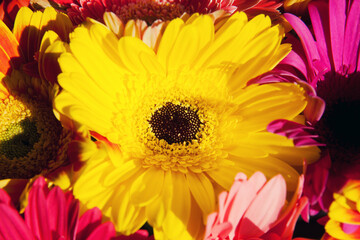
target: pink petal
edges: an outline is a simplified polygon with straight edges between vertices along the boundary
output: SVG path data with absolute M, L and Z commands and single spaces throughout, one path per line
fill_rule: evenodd
M 78 225 L 79 217 L 79 202 L 76 198 L 75 200 L 72 192 L 67 192 L 65 193 L 66 205 L 66 210 L 68 214 L 67 221 L 67 223 L 66 223 L 68 227 L 67 232 L 70 237 L 70 239 L 74 239 L 75 237 L 76 230 Z
M 54 233 L 56 235 L 60 237 L 62 236 L 68 238 L 67 233 L 67 210 L 65 204 L 65 199 L 64 194 L 60 188 L 58 187 L 54 187 L 50 192 L 47 199 L 47 208 L 48 208 L 50 213 L 48 217 L 49 218 L 50 228 Z
M 79 239 L 86 239 L 90 232 L 101 224 L 102 219 L 102 215 L 101 211 L 97 208 L 93 208 L 93 209 L 88 210 L 80 217 L 79 221 L 76 235 L 78 240 Z
M 299 54 L 294 51 L 291 51 L 281 62 L 280 64 L 284 64 L 293 66 L 297 68 L 303 75 L 306 79 L 307 77 L 307 68 L 306 64 L 304 60 Z
M 356 71 L 356 66 L 358 71 L 360 70 L 356 65 L 358 55 L 360 56 L 359 52 L 360 44 L 360 1 L 353 1 L 352 5 L 347 18 L 345 33 L 344 47 L 343 56 L 343 64 L 348 67 L 347 73 L 352 73 Z
M 325 108 L 325 101 L 319 97 L 315 96 L 309 97 L 308 102 L 308 103 L 305 110 L 304 109 L 304 114 L 306 118 L 309 122 L 313 124 L 319 121 L 324 112 Z
M 10 205 L 11 203 L 11 199 L 9 195 L 8 195 L 6 191 L 0 188 L 0 203 L 6 203 L 4 204 Z
M 341 227 L 343 231 L 347 234 L 351 234 L 358 230 L 360 227 L 359 225 L 350 224 L 342 223 L 341 222 Z
M 279 216 L 281 210 L 285 203 L 286 197 L 286 183 L 284 179 L 281 175 L 277 175 L 268 181 L 264 186 L 259 192 L 247 210 L 237 228 L 237 235 L 242 238 L 259 237 L 269 230 L 272 224 L 276 221 Z
M 119 236 L 112 240 L 154 240 L 153 235 L 149 237 L 148 235 L 149 235 L 147 231 L 142 229 L 135 232 L 135 233 L 128 236 L 124 236 L 124 235 Z
M 28 201 L 28 205 L 25 210 L 25 219 L 26 223 L 33 233 L 38 239 L 52 239 L 52 235 L 50 227 L 49 216 L 49 212 L 47 208 L 47 204 L 45 196 L 46 192 L 44 190 L 45 186 L 47 189 L 46 183 L 43 177 L 39 177 L 34 183 L 29 193 Z
M 309 198 L 309 201 L 311 205 L 315 204 L 322 195 L 325 190 L 326 185 L 329 173 L 329 170 L 331 166 L 331 162 L 329 156 L 325 155 L 318 161 L 312 164 L 307 167 L 303 194 Z
M 109 240 L 116 236 L 116 234 L 114 226 L 112 222 L 106 222 L 94 229 L 93 230 L 87 238 L 84 238 L 84 240 L 96 240 L 100 239 L 105 240 Z
M 0 239 L 7 239 L 30 240 L 35 240 L 32 233 L 26 225 L 24 221 L 16 210 L 6 203 L 0 201 Z M 1 191 L 0 192 L 3 193 L 2 189 L 0 189 Z
M 206 238 L 206 239 L 210 240 L 211 239 L 227 239 L 227 238 L 232 230 L 233 228 L 232 224 L 228 222 L 224 222 L 226 223 L 220 223 L 216 225 L 212 228 L 211 235 Z
M 345 26 L 346 12 L 346 0 L 330 0 L 329 3 L 330 28 L 331 40 L 331 49 L 332 49 L 334 69 L 338 72 L 342 70 L 342 60 L 343 62 L 342 55 L 343 57 L 344 39 Z

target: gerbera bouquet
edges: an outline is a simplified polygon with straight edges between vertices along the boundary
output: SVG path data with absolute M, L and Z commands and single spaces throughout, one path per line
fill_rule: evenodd
M 5 1 L 0 6 L 0 173 L 0 239 L 266 239 L 318 238 L 329 239 L 360 239 L 360 144 L 358 140 L 360 116 L 360 0 L 315 0 L 311 1 L 249 0 L 214 1 L 200 0 L 57 0 Z

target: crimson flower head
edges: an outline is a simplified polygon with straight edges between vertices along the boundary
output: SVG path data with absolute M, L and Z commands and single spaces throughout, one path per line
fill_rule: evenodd
M 248 11 L 249 15 L 254 16 L 260 12 L 265 13 L 276 18 L 279 14 L 276 9 L 282 5 L 282 1 L 278 0 L 220 0 L 216 1 L 204 0 L 52 0 L 66 10 L 68 15 L 75 24 L 79 24 L 89 17 L 97 20 L 103 22 L 103 16 L 104 12 L 113 12 L 125 23 L 131 19 L 138 19 L 145 20 L 148 24 L 152 24 L 156 20 L 171 20 L 180 16 L 184 13 L 192 14 L 195 13 L 199 13 L 204 14 L 213 12 L 217 10 L 224 10 L 231 13 L 235 11 Z

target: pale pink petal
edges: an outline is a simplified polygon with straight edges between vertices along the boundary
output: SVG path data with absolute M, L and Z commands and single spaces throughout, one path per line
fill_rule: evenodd
M 218 215 L 219 221 L 224 221 L 225 215 L 227 213 L 226 210 L 226 204 L 228 197 L 228 192 L 223 191 L 225 192 L 220 193 L 218 197 L 219 199 L 219 213 Z
M 217 221 L 218 217 L 218 212 L 214 212 L 214 213 L 209 214 L 207 218 L 206 226 L 205 231 L 205 238 L 208 238 L 212 233 L 212 229 L 215 225 Z M 221 204 L 219 201 L 219 206 L 220 208 Z M 220 213 L 220 210 L 219 211 Z
M 342 55 L 343 57 L 344 39 L 345 23 L 346 15 L 346 0 L 329 0 L 329 11 L 330 19 L 331 49 L 332 49 L 334 69 L 338 72 L 342 70 L 342 60 L 343 62 Z
M 259 192 L 245 213 L 237 228 L 237 235 L 242 238 L 259 237 L 269 230 L 272 224 L 276 221 L 279 216 L 281 210 L 285 203 L 286 197 L 286 183 L 284 179 L 281 175 L 277 175 L 268 181 L 265 185 Z
M 49 216 L 50 212 L 48 211 L 47 206 L 44 188 L 47 188 L 45 180 L 41 177 L 36 180 L 33 185 L 29 193 L 28 204 L 25 210 L 25 219 L 26 223 L 32 231 L 36 238 L 45 240 L 46 239 L 52 239 L 52 235 L 50 227 Z
M 243 173 L 237 175 L 234 183 L 230 191 L 228 196 L 228 200 L 225 206 L 226 211 L 225 218 L 222 222 L 230 222 L 234 227 L 229 236 L 231 240 L 235 235 L 235 227 L 240 221 L 250 205 L 254 200 L 258 193 L 258 192 L 263 186 L 266 182 L 266 177 L 260 172 L 255 172 L 248 181 L 243 181 Z
M 306 197 L 303 197 L 299 199 L 294 207 L 285 218 L 274 227 L 271 231 L 271 232 L 275 233 L 280 236 L 282 240 L 288 240 L 292 239 L 292 238 L 296 223 L 300 215 L 304 208 L 308 205 L 308 201 Z M 266 238 L 267 237 L 263 238 L 266 239 Z
M 343 64 L 348 67 L 347 73 L 351 73 L 355 72 L 357 66 L 357 71 L 360 70 L 356 63 L 358 55 L 360 56 L 359 52 L 360 44 L 360 1 L 353 1 L 351 8 L 348 15 L 346 24 L 345 33 L 344 47 L 343 56 Z
M 207 240 L 216 239 L 227 239 L 227 235 L 228 237 L 231 231 L 232 231 L 233 227 L 230 222 L 223 222 L 225 223 L 220 223 L 212 227 L 210 235 L 209 234 L 206 238 Z

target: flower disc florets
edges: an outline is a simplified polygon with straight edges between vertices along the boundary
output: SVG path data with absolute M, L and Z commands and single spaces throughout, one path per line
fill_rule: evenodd
M 160 108 L 156 110 L 149 121 L 153 132 L 159 140 L 164 139 L 168 144 L 179 143 L 188 143 L 195 139 L 200 127 L 201 122 L 197 114 L 197 110 L 193 110 L 189 107 L 183 106 L 180 104 L 174 104 L 170 102 L 167 102 Z
M 25 97 L 16 97 L 10 96 L 1 102 L 0 111 L 1 120 L 0 125 L 0 178 L 29 178 L 43 171 L 52 169 L 55 160 L 57 156 L 59 138 L 62 132 L 62 127 L 60 123 L 55 117 L 50 106 L 40 101 L 35 101 Z
M 185 172 L 189 170 L 196 172 L 200 172 L 214 168 L 220 155 L 218 141 L 215 136 L 215 131 L 218 124 L 218 114 L 214 108 L 199 99 L 179 95 L 177 96 L 160 98 L 158 94 L 155 101 L 149 101 L 149 104 L 137 111 L 142 116 L 137 119 L 138 138 L 145 151 L 145 157 L 142 161 L 143 167 L 157 166 L 165 170 L 169 170 Z

